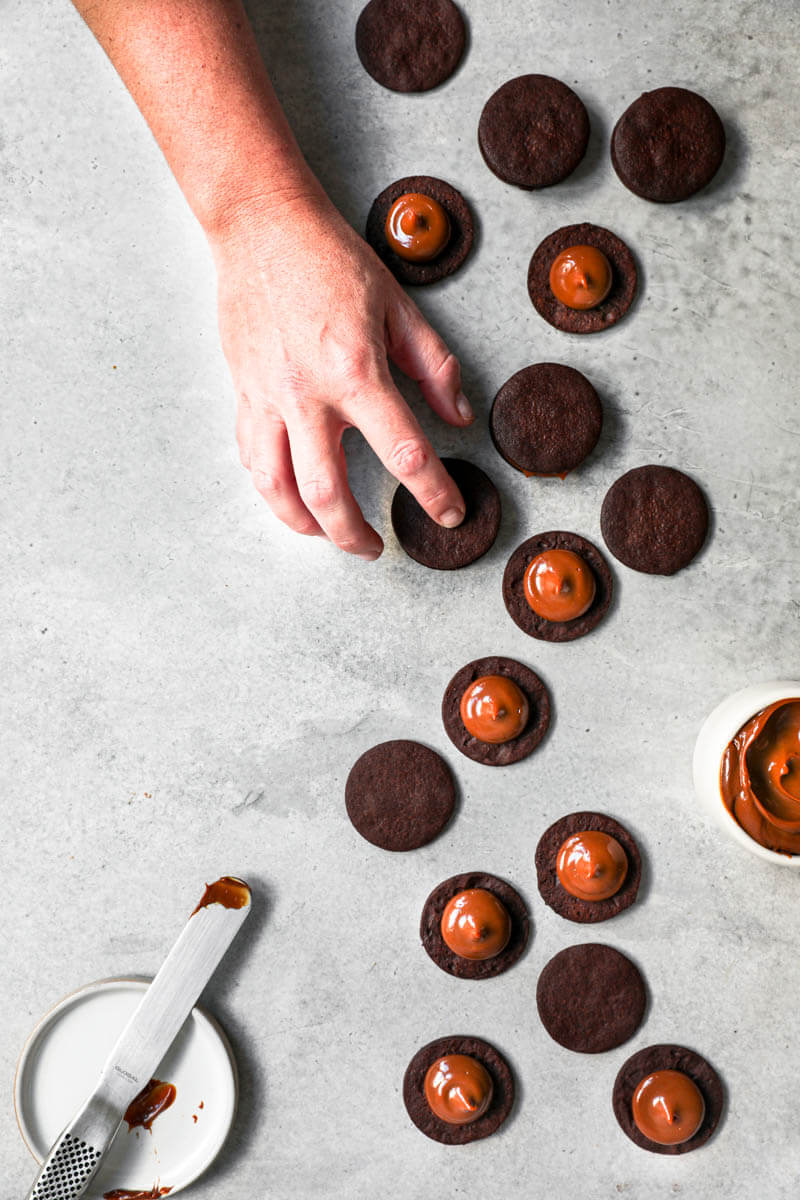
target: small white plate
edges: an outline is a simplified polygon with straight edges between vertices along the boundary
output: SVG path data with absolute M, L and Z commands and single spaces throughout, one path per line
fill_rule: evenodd
M 117 1188 L 148 1190 L 157 1185 L 170 1188 L 170 1197 L 190 1184 L 210 1165 L 222 1147 L 234 1119 L 238 1096 L 238 1078 L 232 1051 L 224 1032 L 208 1014 L 196 1006 L 153 1076 L 176 1085 L 175 1103 L 155 1119 L 151 1131 L 122 1125 L 86 1197 L 99 1200 L 105 1191 Z M 41 1163 L 55 1139 L 91 1093 L 110 1050 L 138 1004 L 150 981 L 142 978 L 109 979 L 90 984 L 60 1001 L 36 1026 L 21 1052 L 15 1079 L 15 1108 L 21 1134 L 33 1156 Z

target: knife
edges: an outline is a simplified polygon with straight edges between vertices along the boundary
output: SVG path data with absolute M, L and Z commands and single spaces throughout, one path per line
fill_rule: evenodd
M 207 886 L 204 894 L 112 1050 L 91 1095 L 55 1141 L 25 1200 L 75 1200 L 85 1194 L 120 1126 L 129 1104 L 149 1081 L 248 914 L 252 899 L 247 883 L 227 875 Z

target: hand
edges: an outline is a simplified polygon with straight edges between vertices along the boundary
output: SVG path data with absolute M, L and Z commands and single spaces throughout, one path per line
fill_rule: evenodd
M 386 356 L 418 383 L 429 406 L 450 425 L 468 426 L 474 418 L 461 386 L 459 364 L 383 264 L 326 199 L 304 197 L 255 211 L 211 240 L 217 266 L 220 333 L 237 394 L 237 437 L 241 459 L 273 513 L 298 534 L 325 536 L 342 549 L 371 561 L 381 555 L 383 540 L 365 520 L 349 488 L 341 439 L 348 426 L 358 428 L 389 471 L 412 492 L 427 513 L 442 526 L 458 526 L 465 513 L 463 498 L 392 381 Z

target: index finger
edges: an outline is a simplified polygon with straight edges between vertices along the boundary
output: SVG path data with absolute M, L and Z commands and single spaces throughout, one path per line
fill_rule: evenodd
M 449 528 L 456 527 L 463 521 L 466 509 L 461 493 L 398 391 L 389 382 L 377 381 L 373 390 L 367 385 L 362 402 L 354 405 L 348 416 L 353 425 L 358 428 L 391 474 L 408 489 L 428 515 L 437 523 Z

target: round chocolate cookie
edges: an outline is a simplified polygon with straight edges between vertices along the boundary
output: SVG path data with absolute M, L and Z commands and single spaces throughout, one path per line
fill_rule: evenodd
M 411 740 L 393 740 L 376 745 L 362 754 L 350 771 L 346 784 L 345 799 L 348 816 L 356 829 L 367 841 L 386 850 L 397 851 L 412 850 L 428 843 L 440 833 L 450 820 L 455 805 L 455 785 L 449 767 L 437 753 L 425 746 Z
M 564 531 L 548 531 L 527 539 L 512 553 L 505 568 L 502 587 L 504 601 L 509 615 L 523 632 L 538 639 L 553 642 L 567 642 L 583 636 L 592 631 L 607 613 L 613 594 L 613 580 L 610 569 L 599 549 L 590 541 L 575 533 Z M 579 617 L 566 621 L 552 621 L 539 616 L 528 604 L 524 590 L 524 575 L 529 564 L 538 554 L 551 549 L 569 550 L 580 556 L 590 568 L 596 584 L 595 595 L 590 607 Z
M 396 181 L 383 190 L 374 201 L 367 217 L 365 239 L 399 281 L 405 285 L 425 285 L 437 282 L 455 272 L 464 262 L 472 247 L 474 236 L 474 226 L 472 216 L 464 197 L 451 185 L 435 177 L 423 176 L 411 176 Z M 407 193 L 420 193 L 436 200 L 446 212 L 450 223 L 450 237 L 443 251 L 431 261 L 409 261 L 396 254 L 387 241 L 385 230 L 387 216 L 395 201 Z
M 500 878 L 486 873 L 474 872 L 454 876 L 441 883 L 431 892 L 424 905 L 420 926 L 420 936 L 424 947 L 431 959 L 444 971 L 456 977 L 473 980 L 490 978 L 505 972 L 519 960 L 526 946 L 529 934 L 529 917 L 525 903 L 513 887 Z M 469 959 L 453 952 L 442 937 L 441 923 L 445 908 L 455 894 L 470 889 L 483 889 L 490 892 L 504 905 L 510 916 L 511 934 L 506 947 L 494 957 L 481 960 Z
M 576 812 L 563 817 L 551 825 L 540 838 L 535 855 L 538 886 L 541 897 L 547 905 L 561 916 L 576 923 L 596 923 L 612 918 L 632 905 L 636 898 L 641 880 L 641 857 L 636 842 L 624 826 L 604 814 L 593 812 Z M 628 864 L 625 880 L 617 893 L 605 899 L 587 901 L 568 892 L 559 881 L 556 866 L 558 853 L 565 840 L 577 832 L 600 831 L 614 837 L 624 849 Z
M 531 301 L 538 312 L 549 324 L 562 331 L 583 334 L 593 333 L 611 327 L 625 315 L 632 304 L 637 285 L 637 271 L 632 253 L 623 241 L 611 232 L 601 227 L 586 222 L 560 228 L 546 237 L 533 253 L 528 270 L 528 289 Z M 600 250 L 611 264 L 612 284 L 606 298 L 594 308 L 581 310 L 571 308 L 555 297 L 550 286 L 550 270 L 554 260 L 565 250 L 576 245 L 591 245 Z
M 718 170 L 724 156 L 726 140 L 723 125 L 716 111 L 706 99 L 692 91 L 677 87 L 664 87 L 643 94 L 627 108 L 616 124 L 611 138 L 611 156 L 613 165 L 622 183 L 636 195 L 655 202 L 669 203 L 684 200 L 706 186 Z
M 524 759 L 536 749 L 546 734 L 550 721 L 550 700 L 546 686 L 536 673 L 517 661 L 503 657 L 486 657 L 469 663 L 458 671 L 447 686 L 442 703 L 442 718 L 445 730 L 456 748 L 470 759 L 490 766 L 506 766 Z M 507 742 L 497 743 L 484 742 L 473 736 L 465 727 L 460 714 L 461 697 L 470 684 L 482 676 L 504 675 L 515 682 L 529 701 L 529 714 L 527 724 L 520 735 Z
M 658 465 L 646 465 L 628 471 L 608 489 L 601 508 L 601 530 L 608 549 L 622 564 L 644 573 L 670 575 L 688 565 L 700 550 L 706 538 L 709 517 L 707 503 L 699 486 L 688 476 L 674 468 Z
M 611 947 L 597 943 L 587 943 L 569 947 L 556 954 L 541 971 L 537 986 L 537 1007 L 542 1024 L 553 1039 L 565 1048 L 582 1053 L 600 1053 L 621 1045 L 635 1033 L 642 1021 L 646 1006 L 646 992 L 643 979 L 637 967 L 625 956 Z
M 577 467 L 593 450 L 601 433 L 603 418 L 602 404 L 593 386 L 579 371 L 565 365 L 545 362 L 528 366 L 517 372 L 502 385 L 494 400 L 490 415 L 490 431 L 495 447 L 510 465 L 529 475 L 565 475 Z
M 617 1074 L 613 1089 L 613 1109 L 620 1127 L 637 1146 L 655 1153 L 671 1155 L 682 1154 L 696 1149 L 705 1144 L 717 1128 L 724 1105 L 724 1091 L 720 1077 L 708 1061 L 690 1049 L 674 1044 L 657 1044 L 642 1049 L 628 1059 Z M 705 1103 L 705 1114 L 698 1130 L 691 1138 L 682 1143 L 667 1145 L 655 1142 L 645 1136 L 634 1122 L 632 1110 L 633 1096 L 640 1082 L 648 1075 L 658 1070 L 673 1070 L 682 1072 L 692 1080 L 702 1095 Z
M 479 121 L 478 138 L 480 150 L 489 169 L 503 181 L 528 190 L 538 189 L 558 183 L 572 173 L 585 154 L 589 135 L 589 119 L 585 106 L 573 90 L 559 80 L 545 75 L 527 74 L 513 79 L 502 85 L 485 104 Z
M 459 459 L 443 458 L 442 462 L 458 486 L 466 505 L 465 518 L 457 528 L 446 528 L 439 525 L 429 517 L 404 485 L 398 487 L 392 500 L 391 521 L 398 540 L 407 554 L 423 566 L 441 570 L 453 570 L 469 565 L 488 551 L 496 540 L 501 514 L 500 498 L 494 485 L 485 473 L 473 464 Z
M 436 87 L 452 75 L 462 58 L 466 41 L 466 31 L 463 18 L 452 0 L 370 0 L 357 20 L 355 39 L 358 56 L 365 70 L 382 86 L 397 92 L 420 92 Z
M 403 1099 L 410 1118 L 419 1130 L 435 1141 L 449 1145 L 463 1145 L 486 1137 L 494 1133 L 509 1115 L 514 1103 L 514 1081 L 509 1067 L 502 1055 L 491 1045 L 482 1039 L 464 1036 L 451 1036 L 437 1039 L 422 1047 L 413 1057 L 406 1070 L 403 1083 Z M 425 1076 L 429 1067 L 438 1059 L 449 1054 L 466 1055 L 476 1059 L 486 1068 L 494 1085 L 489 1109 L 477 1120 L 469 1124 L 457 1125 L 446 1123 L 432 1111 L 426 1100 L 424 1089 Z

